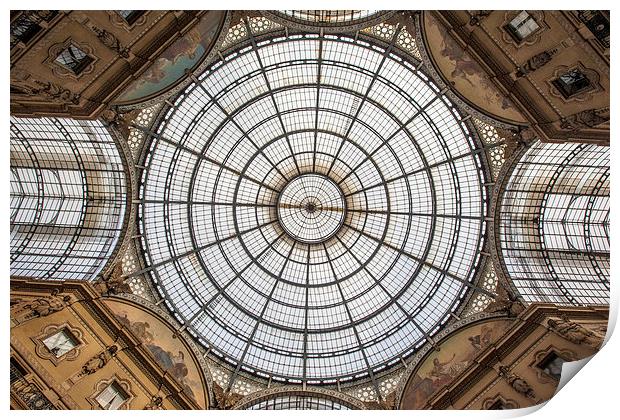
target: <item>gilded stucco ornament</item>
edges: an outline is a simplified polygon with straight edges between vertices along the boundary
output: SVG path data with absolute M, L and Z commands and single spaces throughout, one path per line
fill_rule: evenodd
M 110 294 L 114 295 L 122 293 L 131 293 L 131 288 L 127 283 L 125 278 L 122 277 L 122 269 L 121 264 L 118 264 L 111 273 L 100 275 L 98 279 L 93 282 L 94 288 L 101 294 Z
M 11 92 L 28 97 L 35 97 L 40 95 L 49 98 L 54 102 L 67 105 L 71 104 L 75 105 L 79 104 L 80 99 L 80 95 L 74 93 L 70 90 L 63 87 L 58 84 L 50 82 L 45 82 L 34 79 L 31 81 L 11 81 Z
M 214 408 L 223 410 L 227 410 L 232 408 L 244 397 L 236 393 L 224 390 L 220 385 L 213 381 L 213 392 L 215 396 L 214 404 Z
M 563 338 L 577 345 L 585 345 L 594 349 L 598 350 L 602 345 L 604 338 L 580 324 L 572 321 L 565 316 L 562 316 L 560 320 L 548 319 L 547 324 L 552 331 L 553 331 Z
M 116 345 L 113 345 L 108 347 L 97 355 L 88 360 L 82 367 L 80 376 L 90 375 L 94 373 L 106 365 L 112 358 L 116 356 L 118 349 Z
M 146 410 L 160 410 L 162 409 L 163 399 L 161 396 L 153 396 L 149 402 L 145 405 L 143 409 Z
M 610 107 L 603 107 L 605 108 L 590 109 L 576 113 L 561 119 L 560 126 L 562 129 L 574 131 L 586 128 L 594 128 L 602 124 L 609 122 L 610 118 Z
M 66 295 L 62 296 L 59 295 L 57 290 L 53 292 L 51 296 L 44 296 L 27 299 L 23 299 L 19 298 L 11 302 L 11 313 L 13 318 L 18 322 L 22 322 L 39 317 L 45 317 L 62 310 L 69 305 L 71 297 Z
M 500 372 L 499 375 L 504 378 L 513 389 L 523 395 L 530 399 L 534 400 L 536 399 L 536 395 L 533 389 L 528 382 L 515 373 L 510 372 L 508 367 L 504 366 L 499 367 Z

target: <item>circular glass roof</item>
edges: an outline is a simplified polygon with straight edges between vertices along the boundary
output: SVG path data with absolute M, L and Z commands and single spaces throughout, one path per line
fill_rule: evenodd
M 170 310 L 200 341 L 229 363 L 277 380 L 317 382 L 354 379 L 374 374 L 420 347 L 445 324 L 463 300 L 471 284 L 482 246 L 486 205 L 479 149 L 452 102 L 415 65 L 376 45 L 346 37 L 307 34 L 257 41 L 214 64 L 180 95 L 153 135 L 141 191 L 142 242 L 149 271 Z

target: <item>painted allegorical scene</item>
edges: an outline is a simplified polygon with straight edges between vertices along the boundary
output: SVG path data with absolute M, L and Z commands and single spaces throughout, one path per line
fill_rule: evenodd
M 113 300 L 106 300 L 106 304 L 112 309 L 116 318 L 137 336 L 151 353 L 161 368 L 165 370 L 176 379 L 183 388 L 186 394 L 193 398 L 198 404 L 205 406 L 206 400 L 204 394 L 204 388 L 197 365 L 191 357 L 191 350 L 177 337 L 172 329 L 154 316 L 129 304 Z
M 119 102 L 132 102 L 143 100 L 152 95 L 157 94 L 174 85 L 185 76 L 186 70 L 190 70 L 200 63 L 210 50 L 215 39 L 219 34 L 225 13 L 221 11 L 211 11 L 204 15 L 194 28 L 167 48 L 139 78 L 133 82 L 117 100 Z
M 510 100 L 503 95 L 491 81 L 488 75 L 482 68 L 448 33 L 432 14 L 427 14 L 425 18 L 425 25 L 427 29 L 427 37 L 440 42 L 429 42 L 429 52 L 437 64 L 440 71 L 466 99 L 496 116 L 500 118 L 519 122 L 523 121 L 523 117 L 517 112 Z
M 490 322 L 474 325 L 450 337 L 442 343 L 440 351 L 434 350 L 427 356 L 409 382 L 403 395 L 403 408 L 410 409 L 421 409 L 432 395 L 444 386 L 449 384 L 470 365 L 475 356 L 492 343 L 506 331 L 510 325 L 510 321 L 500 320 L 494 322 Z

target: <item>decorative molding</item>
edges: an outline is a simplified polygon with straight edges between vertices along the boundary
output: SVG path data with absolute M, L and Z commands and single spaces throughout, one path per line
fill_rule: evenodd
M 520 78 L 524 76 L 534 72 L 549 63 L 556 54 L 560 51 L 560 47 L 556 47 L 536 54 L 527 60 L 523 65 L 519 67 L 516 74 L 516 78 Z
M 545 21 L 545 13 L 542 11 L 527 11 L 528 14 L 534 18 L 539 27 L 540 28 L 530 35 L 525 39 L 519 42 L 504 28 L 521 12 L 519 11 L 508 11 L 504 13 L 504 19 L 499 29 L 502 31 L 502 39 L 505 43 L 513 45 L 515 48 L 519 48 L 523 46 L 531 46 L 539 42 L 544 32 L 550 29 L 549 25 Z
M 499 366 L 499 373 L 500 377 L 504 378 L 509 385 L 517 392 L 532 400 L 536 400 L 536 395 L 533 389 L 529 383 L 517 374 L 510 372 L 510 369 L 506 366 Z
M 174 96 L 194 82 L 190 77 L 186 77 L 178 81 L 176 85 L 164 91 L 149 99 L 140 101 L 135 103 L 118 104 L 117 107 L 120 112 L 126 112 L 135 109 L 142 109 L 161 104 L 164 101 Z M 224 18 L 220 31 L 210 50 L 201 62 L 191 73 L 194 74 L 201 74 L 218 57 L 219 50 L 226 37 L 231 18 L 231 12 L 227 11 Z
M 260 13 L 267 18 L 283 26 L 306 32 L 318 32 L 322 30 L 325 33 L 352 33 L 376 25 L 389 19 L 397 12 L 395 11 L 382 11 L 353 23 L 337 24 L 323 24 L 297 19 L 275 11 L 261 11 Z
M 428 343 L 423 346 L 408 363 L 408 366 L 403 373 L 400 381 L 395 390 L 396 395 L 395 402 L 395 407 L 400 407 L 404 392 L 411 376 L 415 373 L 420 366 L 422 361 L 436 349 L 436 346 L 449 337 L 448 336 L 456 331 L 476 324 L 488 320 L 497 320 L 506 319 L 505 314 L 489 313 L 481 312 L 464 319 L 459 320 L 448 326 L 435 335 L 433 338 L 436 344 Z
M 122 268 L 121 264 L 116 264 L 111 272 L 99 275 L 97 279 L 91 283 L 95 290 L 102 295 L 114 295 L 122 293 L 131 293 L 131 289 L 122 274 Z
M 581 62 L 577 62 L 571 65 L 560 65 L 554 68 L 553 72 L 553 76 L 546 80 L 548 91 L 551 95 L 561 100 L 562 102 L 567 103 L 575 101 L 578 102 L 583 102 L 591 100 L 594 95 L 604 90 L 600 84 L 600 75 L 596 70 L 585 67 Z M 553 83 L 556 80 L 561 76 L 572 70 L 577 70 L 587 77 L 590 83 L 590 87 L 583 91 L 567 98 L 563 95 Z
M 206 384 L 207 390 L 207 406 L 212 402 L 214 397 L 213 390 L 213 379 L 209 368 L 203 356 L 204 350 L 201 350 L 198 345 L 192 337 L 170 314 L 153 303 L 145 299 L 133 294 L 121 294 L 114 297 L 122 300 L 126 300 L 137 304 L 156 315 L 168 324 L 178 337 L 187 344 L 199 366 Z
M 489 16 L 492 12 L 493 11 L 487 10 L 478 10 L 476 11 L 470 12 L 470 16 L 469 25 L 472 26 L 479 26 L 484 19 Z
M 60 385 L 39 361 L 39 359 L 29 352 L 27 348 L 15 337 L 11 336 L 10 339 L 10 344 L 13 351 L 26 361 L 30 368 L 37 373 L 46 388 L 47 387 L 56 390 L 64 404 L 71 409 L 79 409 L 78 405 L 76 404 L 74 400 L 63 392 L 63 388 Z
M 109 21 L 115 26 L 119 28 L 123 29 L 128 32 L 130 32 L 143 25 L 146 21 L 146 17 L 150 11 L 146 11 L 131 25 L 128 24 L 126 20 L 115 11 L 107 11 L 109 17 Z
M 99 28 L 93 25 L 89 27 L 96 35 L 99 40 L 107 47 L 118 54 L 121 57 L 126 59 L 130 57 L 130 53 L 128 48 L 123 46 L 120 42 L 116 36 L 104 29 Z
M 56 408 L 48 398 L 44 394 L 37 384 L 30 381 L 11 365 L 11 375 L 10 394 L 15 396 L 24 404 L 27 409 L 34 410 L 55 410 Z M 18 376 L 14 381 L 13 376 Z
M 519 404 L 514 400 L 505 398 L 499 393 L 493 397 L 485 399 L 482 403 L 481 408 L 485 410 L 489 410 L 492 406 L 498 402 L 502 404 L 503 409 L 515 409 L 520 408 Z
M 565 361 L 572 361 L 579 360 L 575 353 L 569 350 L 565 349 L 559 349 L 553 345 L 547 346 L 547 348 L 537 352 L 532 356 L 532 361 L 529 366 L 535 371 L 537 376 L 538 382 L 545 384 L 557 384 L 557 380 L 546 373 L 538 366 L 549 354 L 553 352 L 559 356 Z
M 40 95 L 50 99 L 54 102 L 67 105 L 77 105 L 80 101 L 80 94 L 75 94 L 70 90 L 58 84 L 50 82 L 45 82 L 32 78 L 34 79 L 20 81 L 11 79 L 10 86 L 12 94 L 22 95 L 28 98 L 34 98 L 36 101 L 36 96 Z
M 476 118 L 497 128 L 513 130 L 519 126 L 515 123 L 506 122 L 493 117 L 466 102 L 460 95 L 456 93 L 451 85 L 444 80 L 442 75 L 437 71 L 428 51 L 424 36 L 422 32 L 423 18 L 424 13 L 418 15 L 414 15 L 416 32 L 415 37 L 418 48 L 424 64 L 423 68 L 426 72 L 438 86 L 442 90 L 447 89 L 445 95 L 449 97 L 458 107 L 465 114 L 469 114 Z
M 610 67 L 609 65 L 609 61 L 605 62 L 591 45 L 585 41 L 573 23 L 565 16 L 563 11 L 558 10 L 554 11 L 546 11 L 556 19 L 574 42 L 580 48 L 593 60 L 596 65 L 596 70 L 601 74 L 609 74 Z
M 100 271 L 100 276 L 106 276 L 110 275 L 121 261 L 122 255 L 122 251 L 132 239 L 135 229 L 137 215 L 136 210 L 137 207 L 134 200 L 138 198 L 138 179 L 135 166 L 133 162 L 132 154 L 127 141 L 117 126 L 113 124 L 108 124 L 107 127 L 110 135 L 114 141 L 123 165 L 123 172 L 125 176 L 126 200 L 125 213 L 123 216 L 123 223 L 119 237 L 114 250 L 109 256 L 107 261 Z
M 54 289 L 49 296 L 36 296 L 28 298 L 16 298 L 11 300 L 11 317 L 19 324 L 34 318 L 41 318 L 63 310 L 71 303 L 71 296 L 67 295 L 59 295 L 59 289 Z
M 604 338 L 591 330 L 578 323 L 571 321 L 566 314 L 561 314 L 559 319 L 548 319 L 547 324 L 551 331 L 568 341 L 578 345 L 583 345 L 597 351 L 601 348 Z
M 111 345 L 103 351 L 96 355 L 92 357 L 82 366 L 80 376 L 90 375 L 96 372 L 100 369 L 104 367 L 109 361 L 117 355 L 118 349 L 117 345 Z
M 145 405 L 143 409 L 146 410 L 162 410 L 163 398 L 160 396 L 152 396 L 151 400 Z
M 597 109 L 590 109 L 570 115 L 561 119 L 560 126 L 563 129 L 572 131 L 576 131 L 583 129 L 594 128 L 598 126 L 610 122 L 610 107 L 605 107 Z

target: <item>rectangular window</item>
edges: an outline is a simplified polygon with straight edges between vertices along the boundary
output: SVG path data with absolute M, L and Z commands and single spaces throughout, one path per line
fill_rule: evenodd
M 75 75 L 79 75 L 94 59 L 91 57 L 75 45 L 69 45 L 68 47 L 61 51 L 61 53 L 56 57 L 55 62 L 60 65 L 72 71 Z
M 42 30 L 44 26 L 54 18 L 59 13 L 56 11 L 44 10 L 39 11 L 18 11 L 19 16 L 10 23 L 10 46 L 12 48 L 20 42 L 27 44 Z
M 118 383 L 114 381 L 103 390 L 96 398 L 97 401 L 103 409 L 110 410 L 115 410 L 119 408 L 129 397 L 129 396 Z
M 558 89 L 563 96 L 567 98 L 580 93 L 590 88 L 591 84 L 586 75 L 576 69 L 574 69 L 562 75 L 551 83 Z
M 498 399 L 498 400 L 494 402 L 491 406 L 489 406 L 488 410 L 503 410 L 507 409 L 507 408 L 502 401 L 503 400 Z
M 540 27 L 534 18 L 530 14 L 525 11 L 521 11 L 515 18 L 514 17 L 506 27 L 508 31 L 513 37 L 517 42 L 521 42 L 537 31 Z
M 554 352 L 552 352 L 544 358 L 538 365 L 541 370 L 556 380 L 560 380 L 562 370 L 562 366 L 565 360 L 563 359 Z
M 79 343 L 75 337 L 66 329 L 62 329 L 56 333 L 44 339 L 43 342 L 47 349 L 57 357 L 59 357 L 67 353 L 77 346 Z
M 24 377 L 27 373 L 25 369 L 12 357 L 10 359 L 10 381 L 11 385 Z
M 610 28 L 609 11 L 578 11 L 577 14 L 580 19 L 604 47 L 609 48 L 610 46 Z
M 145 12 L 146 11 L 140 10 L 120 10 L 116 12 L 130 25 L 133 25 Z

